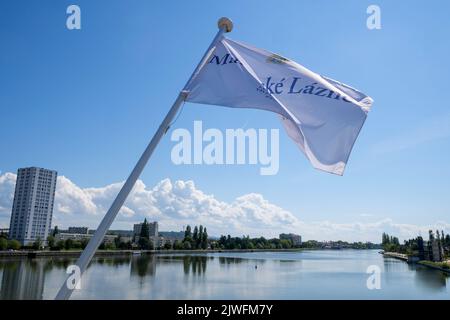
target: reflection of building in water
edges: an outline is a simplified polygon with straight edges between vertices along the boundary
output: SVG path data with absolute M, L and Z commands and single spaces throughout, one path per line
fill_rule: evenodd
M 45 277 L 45 261 L 37 259 L 39 260 L 29 260 L 11 261 L 4 264 L 1 288 L 0 293 L 0 299 L 5 300 L 38 300 L 43 298 L 44 283 Z
M 131 262 L 131 270 L 130 272 L 132 276 L 139 275 L 137 276 L 144 277 L 148 275 L 152 276 L 155 274 L 156 270 L 156 257 L 153 255 L 144 255 L 136 257 L 132 257 Z

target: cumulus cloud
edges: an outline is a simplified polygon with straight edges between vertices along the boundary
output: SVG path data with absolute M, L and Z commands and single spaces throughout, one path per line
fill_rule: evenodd
M 392 220 L 387 218 L 372 222 L 333 223 L 329 221 L 325 221 L 306 223 L 302 224 L 303 233 L 307 238 L 321 240 L 340 239 L 348 241 L 365 241 L 380 242 L 381 233 L 385 232 L 398 237 L 402 240 L 409 239 L 420 235 L 428 237 L 428 230 L 443 230 L 450 231 L 450 224 L 443 221 L 439 221 L 435 223 L 421 226 L 413 224 L 401 223 L 397 223 Z
M 6 227 L 7 224 L 9 224 L 9 220 L 12 207 L 16 179 L 16 175 L 8 172 L 0 175 L 0 226 Z
M 173 181 L 165 178 L 153 187 L 147 186 L 139 179 L 114 223 L 112 228 L 131 229 L 133 223 L 141 222 L 145 218 L 158 221 L 162 230 L 180 230 L 188 224 L 193 225 L 201 224 L 207 227 L 210 235 L 230 234 L 236 236 L 244 235 L 273 237 L 282 232 L 294 232 L 302 235 L 304 239 L 362 241 L 378 241 L 382 232 L 387 232 L 404 239 L 427 233 L 428 229 L 450 230 L 450 225 L 445 222 L 439 222 L 431 226 L 419 226 L 411 224 L 400 224 L 388 219 L 372 222 L 339 223 L 327 221 L 305 222 L 292 213 L 272 203 L 259 194 L 251 193 L 238 197 L 233 202 L 225 202 L 197 188 L 193 181 Z M 81 188 L 64 175 L 58 178 L 55 200 L 53 224 L 65 228 L 72 225 L 81 226 L 96 227 L 119 191 L 123 183 L 115 183 L 99 188 Z M 9 220 L 13 199 L 16 175 L 12 173 L 0 174 L 0 225 L 5 227 L 9 224 Z

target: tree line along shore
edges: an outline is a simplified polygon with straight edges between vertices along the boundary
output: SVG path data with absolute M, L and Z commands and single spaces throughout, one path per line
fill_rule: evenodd
M 149 223 L 145 219 L 140 229 L 140 233 L 134 236 L 131 240 L 119 235 L 115 237 L 110 241 L 104 241 L 98 248 L 99 252 L 109 252 L 120 251 L 125 253 L 138 250 L 149 252 L 161 252 L 161 250 L 176 252 L 201 251 L 205 252 L 209 251 L 213 252 L 223 250 L 240 250 L 244 251 L 255 250 L 280 250 L 303 249 L 381 249 L 381 245 L 367 242 L 323 241 L 310 240 L 303 242 L 289 238 L 289 235 L 281 234 L 279 238 L 252 237 L 248 236 L 236 237 L 222 235 L 218 238 L 210 238 L 206 228 L 201 225 L 192 227 L 188 225 L 184 231 L 184 237 L 179 239 L 156 246 L 153 238 L 149 236 Z M 23 246 L 19 241 L 12 239 L 8 239 L 6 234 L 0 234 L 0 252 L 6 255 L 5 251 L 10 252 L 30 251 L 35 252 L 61 252 L 72 251 L 76 252 L 84 249 L 89 242 L 89 238 L 77 240 L 71 239 L 59 240 L 58 235 L 60 231 L 56 226 L 45 242 L 38 239 L 33 243 L 27 246 Z
M 383 255 L 400 259 L 410 263 L 416 263 L 448 272 L 450 272 L 450 234 L 444 234 L 443 230 L 434 232 L 429 229 L 428 236 L 428 240 L 424 240 L 422 236 L 407 240 L 406 239 L 402 245 L 397 237 L 383 233 L 382 238 Z

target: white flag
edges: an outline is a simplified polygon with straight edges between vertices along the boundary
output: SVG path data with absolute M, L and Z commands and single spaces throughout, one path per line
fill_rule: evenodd
M 315 168 L 339 175 L 343 174 L 349 155 L 373 101 L 370 97 L 340 82 L 318 75 L 295 62 L 276 54 L 222 37 L 217 43 L 209 58 L 199 72 L 186 87 L 189 92 L 186 101 L 198 103 L 240 108 L 253 108 L 266 110 L 278 113 L 287 132 L 310 161 Z

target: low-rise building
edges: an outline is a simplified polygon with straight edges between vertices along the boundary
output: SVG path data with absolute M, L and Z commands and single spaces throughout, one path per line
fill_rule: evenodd
M 120 242 L 125 243 L 132 242 L 133 238 L 130 236 L 117 236 L 120 237 Z
M 55 241 L 65 241 L 69 239 L 76 241 L 90 240 L 89 239 L 93 236 L 88 234 L 70 233 L 66 232 L 64 233 L 59 233 L 55 235 Z
M 90 233 L 87 231 L 89 231 L 88 227 L 69 227 L 67 231 L 71 234 L 86 234 Z
M 65 241 L 69 239 L 76 241 L 90 240 L 91 239 L 93 235 L 91 234 L 70 233 L 58 233 L 55 237 L 56 242 L 57 241 Z M 115 235 L 105 235 L 104 238 L 103 243 L 107 244 L 111 244 L 115 242 L 113 241 L 119 236 Z

